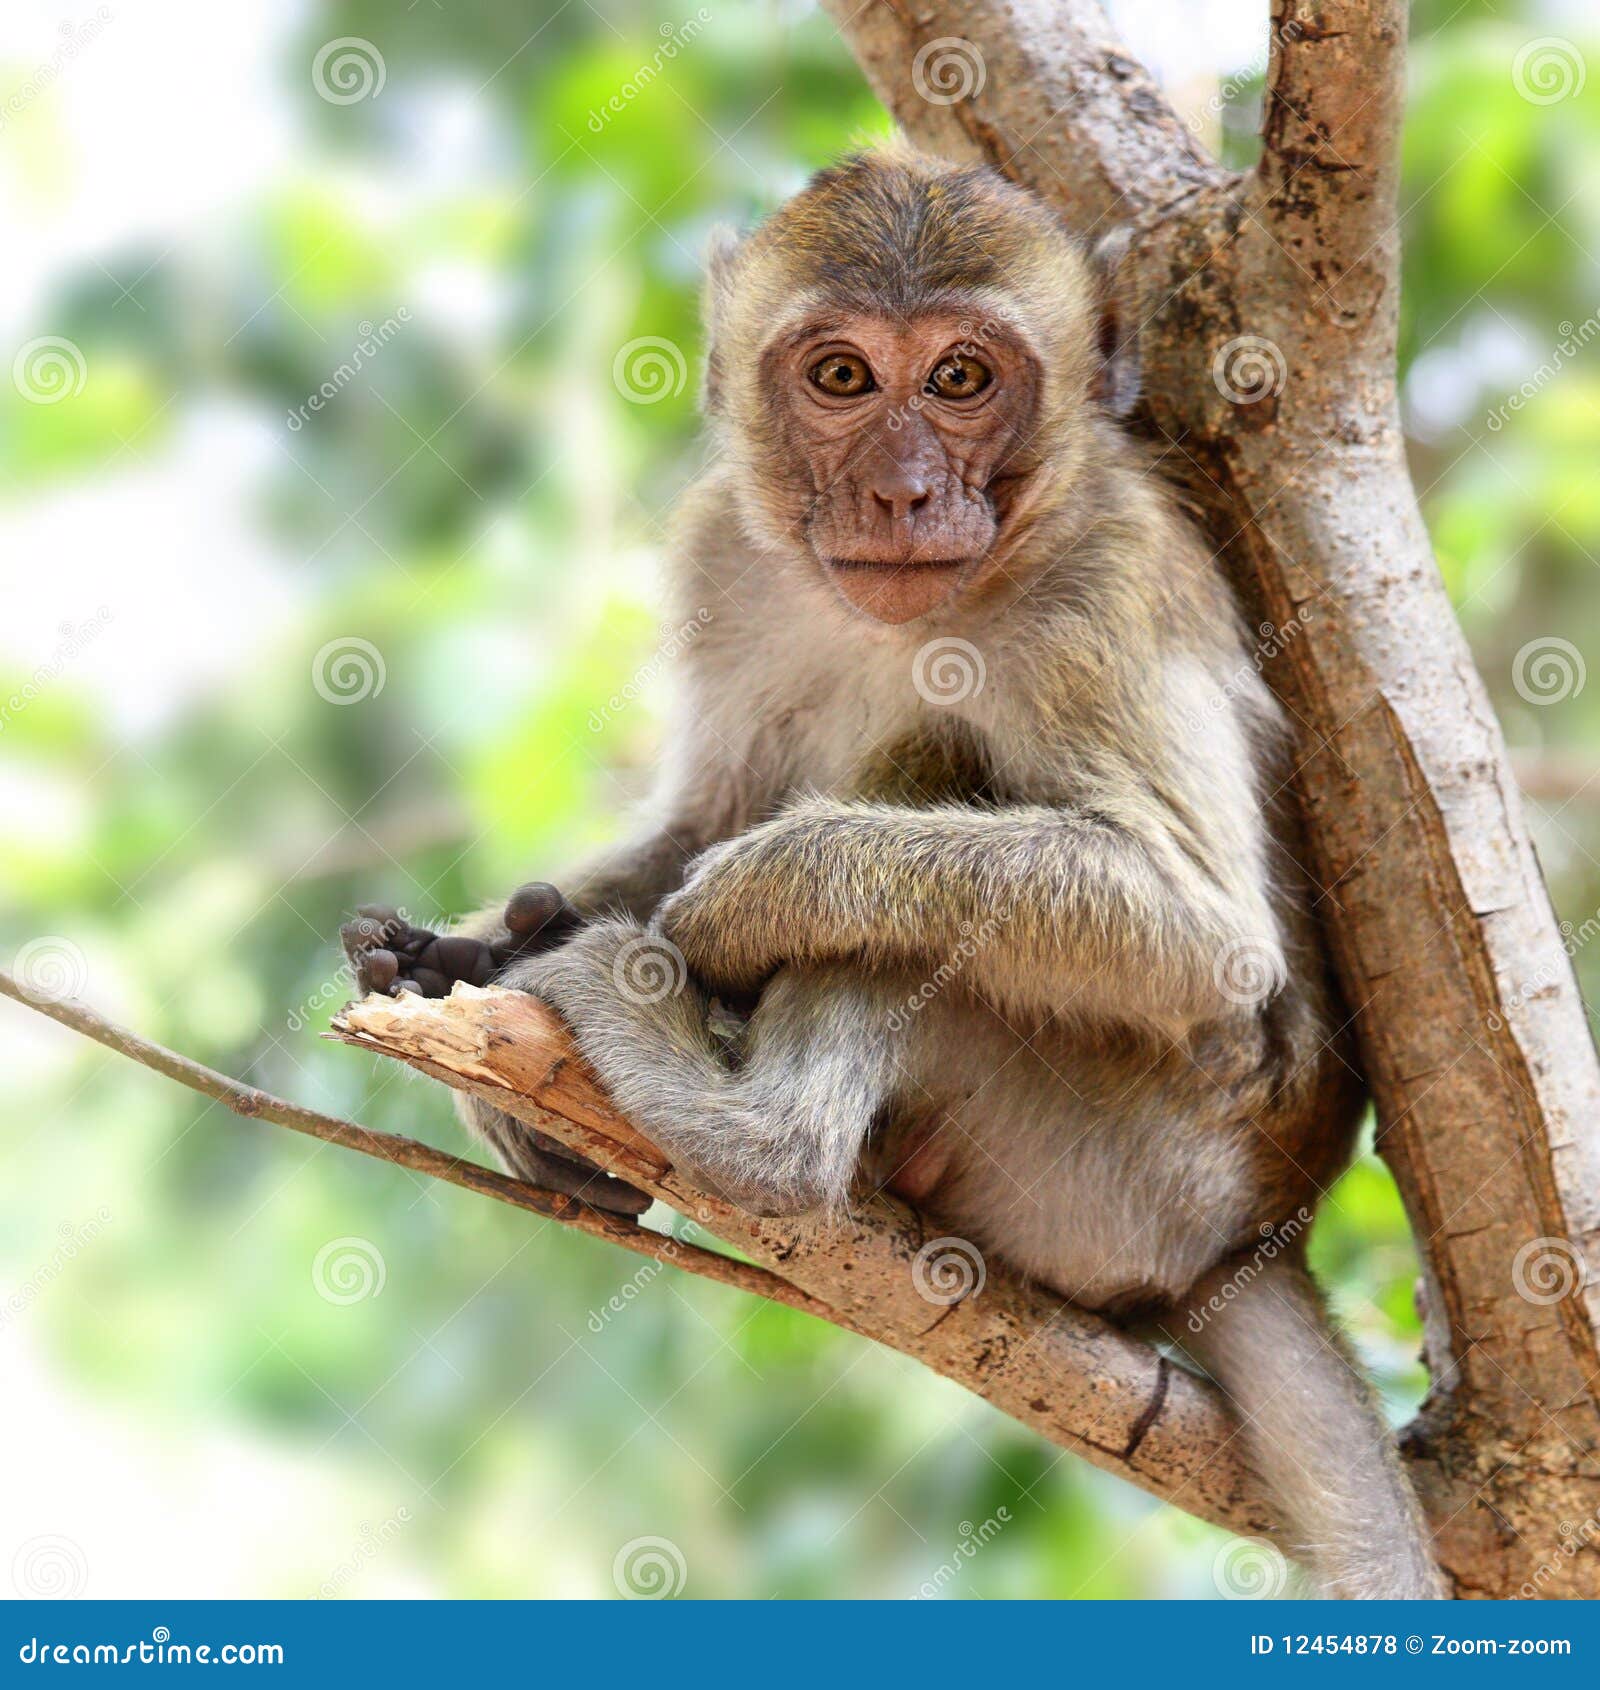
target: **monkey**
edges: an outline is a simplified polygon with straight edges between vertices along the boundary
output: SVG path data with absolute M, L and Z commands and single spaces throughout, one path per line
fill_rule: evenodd
M 842 159 L 746 235 L 715 238 L 706 282 L 708 467 L 682 499 L 669 540 L 676 619 L 693 622 L 651 817 L 634 836 L 562 886 L 530 882 L 507 905 L 442 938 L 372 906 L 345 936 L 364 988 L 432 993 L 491 979 L 553 1005 L 620 1108 L 692 1178 L 756 1214 L 836 1216 L 862 1191 L 886 1190 L 1067 1301 L 1164 1337 L 1230 1398 L 1286 1543 L 1324 1593 L 1351 1598 L 1443 1595 L 1424 1522 L 1370 1391 L 1325 1312 L 1295 1230 L 1352 1157 L 1366 1092 L 1319 928 L 1292 789 L 1293 741 L 1203 530 L 1127 421 L 1139 386 L 1116 237 L 1091 246 L 998 171 L 931 160 L 899 143 Z M 466 1115 L 514 1170 L 626 1213 L 644 1198 L 488 1107 L 471 1102 Z

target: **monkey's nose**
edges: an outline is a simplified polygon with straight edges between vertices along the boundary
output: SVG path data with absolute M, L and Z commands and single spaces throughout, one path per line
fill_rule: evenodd
M 874 478 L 872 493 L 875 503 L 893 522 L 906 522 L 928 503 L 931 493 L 926 481 L 917 473 L 896 468 Z

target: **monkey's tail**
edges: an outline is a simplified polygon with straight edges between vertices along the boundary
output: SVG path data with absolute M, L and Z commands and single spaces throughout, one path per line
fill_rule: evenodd
M 1285 1546 L 1302 1562 L 1325 1594 L 1345 1598 L 1436 1598 L 1447 1594 L 1430 1552 L 1430 1536 L 1371 1388 L 1351 1362 L 1297 1251 L 1271 1260 L 1224 1263 L 1197 1286 L 1170 1331 L 1221 1385 L 1239 1413 L 1249 1456 L 1281 1518 Z

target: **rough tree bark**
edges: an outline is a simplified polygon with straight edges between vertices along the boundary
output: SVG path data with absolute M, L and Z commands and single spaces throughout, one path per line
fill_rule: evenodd
M 1146 304 L 1138 330 L 1146 387 L 1143 422 L 1203 501 L 1242 599 L 1277 630 L 1264 670 L 1302 729 L 1298 784 L 1325 921 L 1378 1109 L 1380 1150 L 1396 1174 L 1424 1258 L 1431 1397 L 1405 1441 L 1445 1565 L 1461 1594 L 1600 1594 L 1600 1355 L 1600 1072 L 1573 974 L 1531 846 L 1502 738 L 1441 585 L 1406 470 L 1394 372 L 1398 285 L 1398 141 L 1404 94 L 1405 8 L 1401 0 L 1274 0 L 1259 168 L 1234 176 L 1206 157 L 1140 66 L 1120 48 L 1094 0 L 948 0 L 917 8 L 898 0 L 824 0 L 883 101 L 915 142 L 952 157 L 987 160 L 1049 200 L 1082 230 L 1129 224 L 1135 233 L 1124 275 Z
M 1403 1443 L 1458 1595 L 1600 1595 L 1600 1074 L 1573 976 L 1524 825 L 1504 745 L 1436 572 L 1405 467 L 1394 381 L 1397 139 L 1403 90 L 1404 10 L 1399 0 L 1275 0 L 1260 168 L 1236 177 L 1206 158 L 1090 0 L 952 0 L 915 11 L 903 0 L 826 0 L 883 100 L 916 142 L 954 157 L 987 160 L 1054 202 L 1077 228 L 1132 227 L 1124 277 L 1145 306 L 1136 328 L 1145 371 L 1143 424 L 1202 502 L 1242 598 L 1271 633 L 1262 664 L 1302 731 L 1296 781 L 1325 922 L 1377 1104 L 1380 1150 L 1396 1173 L 1425 1263 L 1430 1398 Z M 343 1012 L 334 1035 L 489 1098 L 671 1204 L 755 1259 L 752 1266 L 674 1241 L 433 1150 L 273 1100 L 110 1026 L 80 1006 L 42 1002 L 0 973 L 0 989 L 234 1108 L 461 1185 L 879 1339 L 969 1387 L 1049 1438 L 1193 1513 L 1243 1532 L 1271 1532 L 1226 1406 L 1212 1389 L 1106 1322 L 990 1271 L 979 1292 L 912 1210 L 877 1198 L 837 1231 L 757 1221 L 691 1186 L 614 1111 L 548 1011 L 521 995 L 461 987 L 446 1001 L 370 999 Z

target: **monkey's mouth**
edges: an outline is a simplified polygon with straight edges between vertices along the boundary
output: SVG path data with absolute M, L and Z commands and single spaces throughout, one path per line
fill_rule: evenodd
M 829 568 L 839 571 L 854 571 L 893 574 L 903 572 L 932 572 L 964 569 L 968 560 L 964 558 L 915 558 L 895 560 L 873 559 L 855 559 L 840 557 L 825 557 L 825 561 Z

